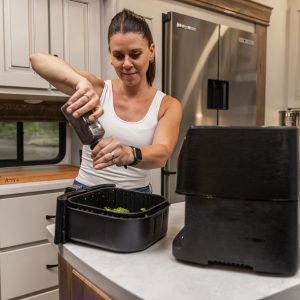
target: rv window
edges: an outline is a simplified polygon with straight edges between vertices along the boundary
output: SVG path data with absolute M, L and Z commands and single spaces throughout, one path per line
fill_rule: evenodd
M 0 122 L 0 167 L 29 165 L 46 164 L 56 164 L 64 158 L 66 149 L 66 127 L 65 122 Z

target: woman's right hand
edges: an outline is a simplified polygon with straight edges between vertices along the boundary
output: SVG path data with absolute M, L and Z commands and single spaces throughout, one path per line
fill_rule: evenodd
M 68 102 L 69 105 L 68 110 L 76 118 L 80 117 L 88 111 L 94 111 L 90 117 L 90 120 L 94 120 L 100 117 L 104 113 L 100 105 L 99 96 L 101 95 L 105 82 L 88 72 L 77 70 L 61 58 L 52 55 L 40 53 L 30 54 L 30 59 L 32 67 L 38 74 L 49 82 L 59 90 L 68 95 L 72 95 Z
M 67 110 L 69 113 L 73 113 L 74 118 L 78 118 L 87 112 L 92 110 L 94 112 L 90 115 L 89 120 L 93 121 L 99 118 L 103 114 L 103 110 L 100 104 L 99 96 L 94 87 L 87 79 L 83 77 L 76 86 L 76 92 L 72 95 L 68 101 L 69 106 Z

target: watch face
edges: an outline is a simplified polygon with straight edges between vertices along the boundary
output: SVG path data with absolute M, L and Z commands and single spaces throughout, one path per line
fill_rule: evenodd
M 142 160 L 142 154 L 140 149 L 138 148 L 134 148 L 135 152 L 134 150 L 135 154 L 134 152 L 135 156 L 134 154 L 135 157 L 135 160 L 139 162 L 140 161 Z
M 134 161 L 128 166 L 132 166 L 136 164 L 141 161 L 142 161 L 142 153 L 140 149 L 132 146 L 130 146 L 132 149 L 133 154 L 134 158 Z

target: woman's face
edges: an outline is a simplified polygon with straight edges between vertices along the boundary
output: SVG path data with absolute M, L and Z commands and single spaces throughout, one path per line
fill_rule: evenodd
M 144 38 L 142 34 L 136 33 L 117 33 L 112 36 L 109 43 L 111 55 L 112 64 L 118 76 L 125 84 L 129 86 L 133 86 L 137 84 L 146 79 L 146 73 L 148 69 L 149 63 L 154 60 L 154 51 L 155 47 L 153 43 L 148 47 L 148 41 Z

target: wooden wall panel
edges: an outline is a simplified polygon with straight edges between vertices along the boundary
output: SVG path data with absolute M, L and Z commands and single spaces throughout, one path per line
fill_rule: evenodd
M 62 102 L 45 101 L 40 103 L 34 104 L 27 103 L 23 101 L 15 100 L 0 100 L 0 113 L 1 111 L 0 121 L 45 121 L 65 121 L 65 118 L 60 109 L 63 104 Z
M 180 2 L 200 7 L 209 10 L 225 14 L 234 17 L 255 23 L 265 25 L 265 26 L 269 25 L 269 22 L 271 14 L 272 8 L 255 2 L 250 0 L 213 0 L 215 1 L 207 0 L 178 0 Z
M 266 78 L 266 66 L 267 44 L 267 27 L 257 24 L 255 29 L 257 36 L 258 49 L 257 50 L 257 111 L 256 113 L 257 119 L 256 121 L 257 125 L 264 125 L 265 119 L 265 100 Z

